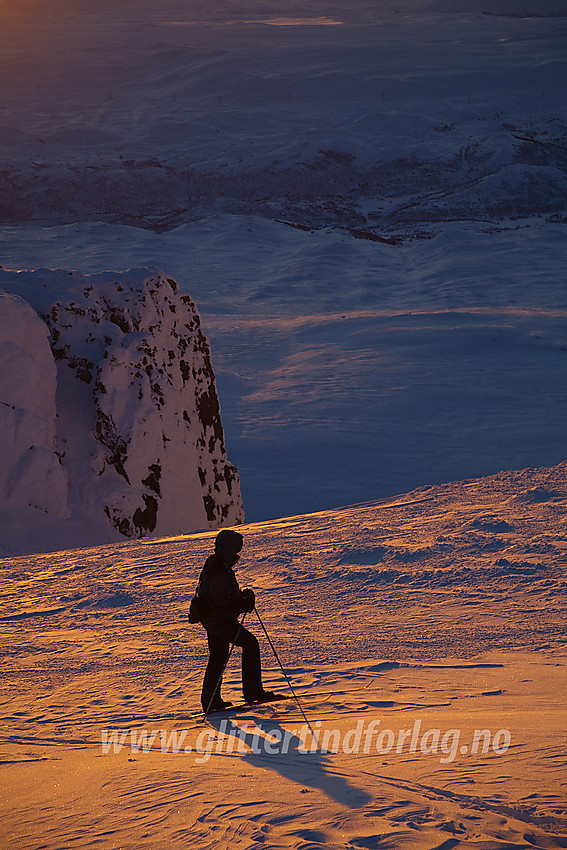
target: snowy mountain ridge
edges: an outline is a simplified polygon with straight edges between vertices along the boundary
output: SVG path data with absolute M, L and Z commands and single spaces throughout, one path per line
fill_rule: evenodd
M 20 506 L 45 513 L 59 523 L 52 539 L 30 543 L 22 526 L 14 539 L 3 541 L 9 552 L 73 545 L 65 526 L 83 525 L 89 539 L 106 541 L 238 523 L 244 518 L 237 470 L 227 460 L 209 347 L 193 299 L 179 290 L 176 282 L 158 270 L 145 269 L 93 275 L 41 269 L 34 272 L 0 272 L 1 370 L 2 463 L 0 500 L 11 515 Z

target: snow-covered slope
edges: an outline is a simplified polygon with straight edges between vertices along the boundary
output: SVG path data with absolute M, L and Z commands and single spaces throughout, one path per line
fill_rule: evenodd
M 64 847 L 134 850 L 356 850 L 559 850 L 566 845 L 567 801 L 565 790 L 565 566 L 567 562 L 567 465 L 546 469 L 532 469 L 422 489 L 384 502 L 242 526 L 245 544 L 237 572 L 241 585 L 255 588 L 261 617 L 295 689 L 302 694 L 306 717 L 328 751 L 309 752 L 313 739 L 294 700 L 256 707 L 231 717 L 219 715 L 207 724 L 188 716 L 197 709 L 207 652 L 205 630 L 187 623 L 186 613 L 203 561 L 212 549 L 214 532 L 126 542 L 109 546 L 0 561 L 0 640 L 4 649 L 0 702 L 0 842 L 3 848 L 59 850 Z M 260 640 L 265 684 L 284 693 L 289 690 L 254 612 L 244 622 Z M 226 699 L 241 698 L 240 649 L 233 650 L 222 691 Z
M 31 273 L 0 272 L 0 289 L 7 293 L 0 298 L 2 371 L 0 381 L 2 428 L 1 508 L 11 520 L 19 507 L 24 509 L 22 527 L 15 535 L 5 528 L 2 551 L 35 551 L 72 544 L 79 526 L 93 542 L 233 524 L 243 521 L 238 472 L 227 460 L 209 348 L 194 304 L 173 279 L 156 270 L 138 269 L 120 274 L 83 275 L 75 272 L 41 270 Z M 27 508 L 37 509 L 55 520 L 50 532 L 41 516 L 39 533 Z

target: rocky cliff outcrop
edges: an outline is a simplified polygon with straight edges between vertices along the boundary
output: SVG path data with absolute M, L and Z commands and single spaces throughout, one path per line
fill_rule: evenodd
M 195 304 L 170 277 L 157 270 L 137 269 L 126 272 L 85 275 L 75 272 L 40 270 L 32 272 L 0 271 L 0 383 L 1 470 L 0 475 L 0 507 L 20 505 L 40 511 L 60 521 L 83 522 L 109 539 L 162 535 L 236 524 L 244 520 L 237 469 L 228 462 L 208 342 L 204 336 Z

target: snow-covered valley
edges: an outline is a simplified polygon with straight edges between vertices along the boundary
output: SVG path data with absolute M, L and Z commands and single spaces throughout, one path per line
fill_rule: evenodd
M 85 272 L 152 264 L 164 268 L 196 302 L 210 343 L 228 455 L 240 473 L 245 515 L 249 521 L 339 506 L 391 495 L 417 486 L 528 466 L 551 465 L 564 459 L 567 433 L 567 298 L 564 227 L 532 220 L 491 233 L 479 232 L 473 223 L 441 227 L 435 239 L 392 246 L 359 240 L 334 229 L 308 234 L 265 219 L 224 215 L 162 234 L 119 226 L 84 224 L 53 228 L 28 227 L 4 230 L 15 266 L 78 267 Z
M 565 252 L 565 7 L 559 0 L 540 2 L 536 13 L 523 2 L 424 3 L 327 5 L 313 2 L 299 12 L 292 4 L 262 10 L 255 4 L 190 5 L 176 0 L 160 3 L 51 4 L 49 8 L 30 0 L 26 7 L 8 3 L 1 66 L 1 265 L 5 268 L 71 268 L 87 274 L 143 266 L 163 268 L 195 300 L 211 345 L 229 457 L 240 472 L 246 518 L 251 521 L 379 498 L 421 485 L 517 468 L 558 463 L 565 458 L 566 313 Z

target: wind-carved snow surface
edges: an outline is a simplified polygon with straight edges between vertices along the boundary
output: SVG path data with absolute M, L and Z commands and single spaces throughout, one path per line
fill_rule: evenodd
M 0 689 L 1 833 L 3 849 L 93 847 L 103 850 L 323 850 L 564 850 L 566 843 L 565 744 L 567 505 L 567 464 L 418 489 L 388 500 L 241 526 L 245 546 L 236 571 L 240 584 L 254 588 L 260 617 L 300 702 L 304 717 L 293 699 L 211 716 L 206 723 L 190 714 L 199 710 L 202 679 L 208 655 L 205 629 L 187 622 L 187 611 L 202 564 L 213 548 L 214 531 L 0 560 L 0 638 L 4 687 Z M 260 641 L 264 685 L 285 695 L 291 691 L 255 613 L 244 622 Z M 223 697 L 234 702 L 242 698 L 241 649 L 234 648 L 223 678 Z M 313 740 L 304 716 L 319 739 L 320 749 L 309 750 Z
M 74 272 L 43 270 L 25 273 L 1 271 L 1 334 L 0 421 L 2 429 L 0 503 L 10 516 L 19 507 L 43 512 L 58 523 L 56 528 L 43 525 L 43 542 L 28 539 L 36 519 L 26 513 L 28 530 L 2 543 L 6 551 L 24 551 L 72 544 L 71 530 L 82 524 L 88 537 L 104 541 L 236 524 L 244 520 L 237 469 L 227 461 L 219 406 L 209 349 L 194 302 L 179 290 L 176 282 L 159 271 L 137 269 L 122 273 L 106 273 L 90 276 Z

